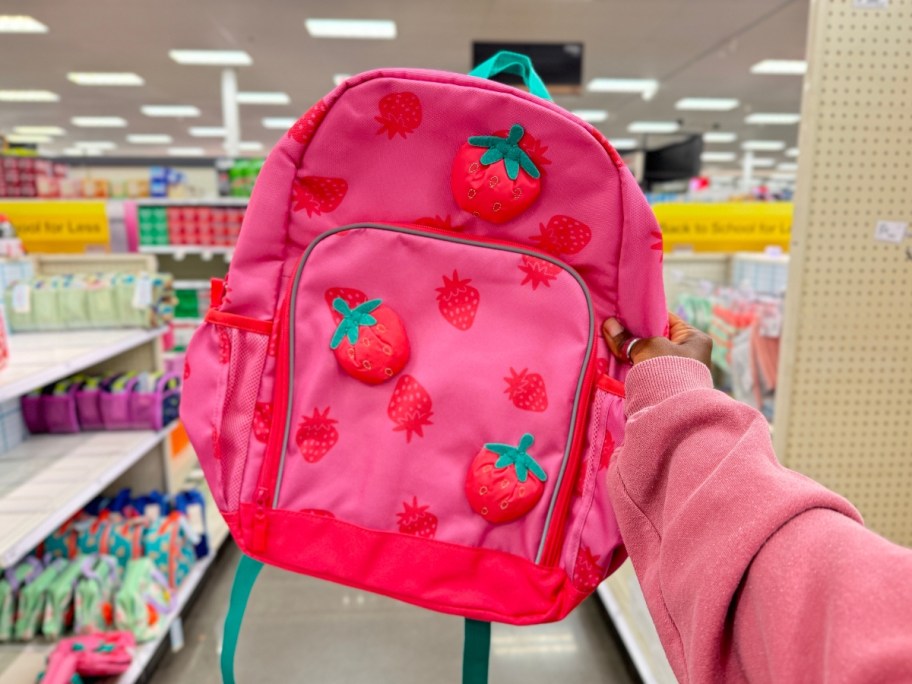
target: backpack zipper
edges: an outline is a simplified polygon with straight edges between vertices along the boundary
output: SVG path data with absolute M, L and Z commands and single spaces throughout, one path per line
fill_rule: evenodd
M 267 511 L 277 507 L 284 461 L 284 454 L 290 436 L 291 384 L 294 332 L 289 324 L 304 264 L 315 246 L 324 239 L 344 231 L 364 228 L 397 231 L 420 236 L 440 236 L 454 242 L 470 245 L 506 248 L 510 251 L 543 259 L 561 267 L 577 280 L 586 298 L 590 313 L 588 353 L 584 372 L 577 389 L 576 403 L 572 418 L 574 424 L 546 520 L 535 562 L 547 566 L 557 565 L 565 531 L 565 525 L 573 492 L 573 485 L 581 459 L 596 360 L 595 325 L 591 296 L 585 283 L 576 271 L 565 262 L 543 251 L 506 240 L 486 237 L 482 238 L 464 236 L 457 232 L 419 225 L 390 223 L 386 224 L 355 224 L 326 231 L 314 238 L 297 263 L 283 301 L 278 323 L 276 381 L 274 389 L 273 415 L 267 447 L 257 484 L 252 534 L 249 543 L 252 551 L 265 550 L 268 534 Z

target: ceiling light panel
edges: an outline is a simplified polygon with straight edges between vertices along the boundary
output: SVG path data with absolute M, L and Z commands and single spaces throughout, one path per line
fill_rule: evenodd
M 133 144 L 166 145 L 172 143 L 172 136 L 165 134 L 129 134 L 127 137 L 127 142 Z
M 777 151 L 784 150 L 786 146 L 785 141 L 763 140 L 747 140 L 742 143 L 742 150 L 759 151 Z
M 668 134 L 677 132 L 679 129 L 679 124 L 675 121 L 634 121 L 628 127 L 628 131 L 632 133 L 651 134 Z
M 144 115 L 152 117 L 197 117 L 202 115 L 198 107 L 187 105 L 147 105 L 140 108 Z
M 785 152 L 785 156 L 793 158 L 797 158 L 799 154 L 799 148 L 795 147 L 794 147 L 787 149 Z
M 180 64 L 187 65 L 226 66 L 250 66 L 253 62 L 252 58 L 246 51 L 238 50 L 196 50 L 179 49 L 169 51 L 169 55 L 172 60 Z
M 128 72 L 71 72 L 67 74 L 68 80 L 78 85 L 89 86 L 141 86 L 145 83 L 143 78 L 136 73 Z
M 802 60 L 785 60 L 767 59 L 757 63 L 751 67 L 751 73 L 758 74 L 781 75 L 802 75 L 806 73 L 807 67 L 806 61 Z
M 48 32 L 48 27 L 41 22 L 30 16 L 24 15 L 0 15 L 0 33 L 44 33 Z
M 97 150 L 102 151 L 109 150 L 113 150 L 117 148 L 116 142 L 110 141 L 79 141 L 74 143 L 74 147 L 75 147 L 85 150 Z
M 772 158 L 760 157 L 754 157 L 751 162 L 752 167 L 764 168 L 771 167 L 775 166 L 776 160 Z
M 47 90 L 0 90 L 0 101 L 5 102 L 57 102 L 61 99 L 58 94 Z
M 202 156 L 205 154 L 205 150 L 201 147 L 173 147 L 168 149 L 168 154 L 171 156 Z
M 333 82 L 335 86 L 338 86 L 348 79 L 351 78 L 351 74 L 345 74 L 342 73 L 333 75 Z
M 796 113 L 754 113 L 745 118 L 745 123 L 749 124 L 766 125 L 792 125 L 800 122 L 800 114 Z
M 242 141 L 238 143 L 238 150 L 250 152 L 251 151 L 261 151 L 264 147 L 263 143 L 256 141 Z
M 689 97 L 678 100 L 675 106 L 677 110 L 692 111 L 730 111 L 737 108 L 740 104 L 740 100 L 733 98 L 711 98 Z
M 71 123 L 75 126 L 89 128 L 121 128 L 127 126 L 127 122 L 123 117 L 109 116 L 77 116 L 71 118 Z
M 704 143 L 715 143 L 722 144 L 735 142 L 737 139 L 737 134 L 732 132 L 711 131 L 703 134 Z
M 784 162 L 780 163 L 776 166 L 777 170 L 787 172 L 797 172 L 798 168 L 798 164 L 793 162 Z
M 284 92 L 238 92 L 236 99 L 238 104 L 255 105 L 286 105 L 291 103 L 290 96 Z
M 316 38 L 380 39 L 395 39 L 397 35 L 397 27 L 395 22 L 391 20 L 334 19 L 328 18 L 307 18 L 304 23 L 309 35 Z
M 606 121 L 608 118 L 608 113 L 606 110 L 592 109 L 578 109 L 571 112 L 584 121 L 592 123 L 600 123 Z
M 13 130 L 15 134 L 26 135 L 58 136 L 66 134 L 66 131 L 62 128 L 58 126 L 15 126 Z
M 226 136 L 226 130 L 222 127 L 191 127 L 189 130 L 189 134 L 193 137 L 201 137 L 222 138 Z
M 14 144 L 44 144 L 52 142 L 53 138 L 47 135 L 23 134 L 14 133 L 5 136 L 7 141 Z
M 649 100 L 656 94 L 659 84 L 657 80 L 653 79 L 611 78 L 595 78 L 590 80 L 586 87 L 589 92 L 632 93 L 636 93 L 641 94 L 643 98 Z
M 269 129 L 277 129 L 284 130 L 289 128 L 295 124 L 297 120 L 292 117 L 266 117 L 262 119 L 262 127 Z
M 731 162 L 735 160 L 736 156 L 734 152 L 705 152 L 701 154 L 701 160 L 704 162 Z
M 636 149 L 639 145 L 638 140 L 633 138 L 614 138 L 609 141 L 612 146 L 618 151 Z

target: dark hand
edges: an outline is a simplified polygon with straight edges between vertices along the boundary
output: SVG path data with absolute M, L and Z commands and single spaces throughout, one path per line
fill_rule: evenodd
M 633 347 L 631 354 L 631 363 L 636 364 L 654 358 L 665 356 L 676 356 L 694 359 L 710 368 L 711 362 L 712 340 L 708 335 L 694 328 L 675 315 L 670 313 L 669 318 L 670 325 L 669 338 L 657 337 L 639 340 Z M 626 354 L 627 345 L 633 336 L 614 318 L 610 318 L 603 323 L 602 332 L 610 350 L 621 361 L 627 361 Z

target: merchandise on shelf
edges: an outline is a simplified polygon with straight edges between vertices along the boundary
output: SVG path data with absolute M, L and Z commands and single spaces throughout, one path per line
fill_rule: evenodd
M 10 328 L 15 332 L 85 329 L 90 328 L 125 327 L 155 328 L 167 324 L 173 316 L 174 303 L 173 278 L 168 274 L 101 273 L 89 275 L 79 274 L 48 276 L 12 281 L 4 292 L 5 302 Z
M 185 245 L 228 246 L 235 244 L 242 224 L 245 208 L 238 206 L 161 206 L 143 205 L 138 208 L 139 240 L 141 246 Z
M 81 677 L 101 677 L 117 675 L 126 671 L 132 663 L 136 640 L 131 632 L 111 632 L 110 633 L 68 638 L 60 642 L 49 657 L 46 671 L 39 676 L 40 684 L 69 684 L 82 681 Z
M 177 304 L 175 310 L 175 318 L 180 319 L 184 318 L 197 319 L 202 318 L 210 307 L 210 288 L 205 286 L 193 287 L 185 287 L 175 286 L 175 294 L 177 298 Z
M 161 372 L 128 372 L 112 374 L 106 377 L 77 375 L 24 395 L 21 400 L 22 416 L 31 434 L 50 433 L 72 433 L 95 430 L 160 430 L 178 418 L 181 387 L 180 374 Z

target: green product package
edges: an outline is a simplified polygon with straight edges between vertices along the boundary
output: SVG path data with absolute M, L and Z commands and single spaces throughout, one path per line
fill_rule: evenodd
M 53 330 L 63 328 L 63 320 L 59 303 L 59 292 L 62 287 L 62 278 L 58 276 L 33 280 L 32 291 L 32 320 L 36 330 Z
M 167 587 L 167 580 L 157 569 L 151 559 L 145 557 L 129 561 L 123 583 L 116 596 L 114 610 L 114 619 L 115 629 L 131 631 L 138 642 L 148 641 L 156 637 L 160 628 L 160 616 L 171 612 L 171 594 Z
M 56 559 L 49 564 L 34 581 L 23 586 L 19 593 L 17 608 L 17 613 L 14 630 L 16 639 L 20 641 L 30 640 L 38 633 L 43 616 L 47 590 L 59 574 L 69 565 L 68 561 L 61 559 Z
M 61 276 L 61 285 L 57 291 L 59 312 L 64 327 L 70 329 L 79 329 L 87 327 L 89 323 L 86 283 L 84 277 L 79 275 Z
M 27 557 L 24 561 L 15 567 L 6 571 L 0 579 L 0 642 L 6 642 L 12 639 L 14 632 L 14 626 L 18 594 L 19 590 L 24 584 L 32 582 L 40 575 L 43 566 L 36 557 Z
M 93 327 L 114 327 L 118 325 L 117 304 L 112 284 L 113 276 L 109 274 L 98 274 L 86 278 L 87 299 L 89 318 Z
M 75 596 L 74 633 L 80 634 L 109 630 L 113 617 L 113 599 L 120 583 L 121 571 L 116 559 L 111 556 L 102 555 L 87 558 L 82 565 L 82 578 L 77 582 Z
M 49 638 L 56 639 L 72 624 L 74 610 L 73 606 L 75 587 L 77 582 L 81 576 L 85 557 L 78 557 L 56 576 L 47 590 L 42 628 L 42 633 Z
M 5 309 L 7 321 L 12 332 L 27 332 L 35 329 L 35 324 L 33 318 L 32 295 L 32 283 L 28 281 L 11 283 L 4 291 Z

